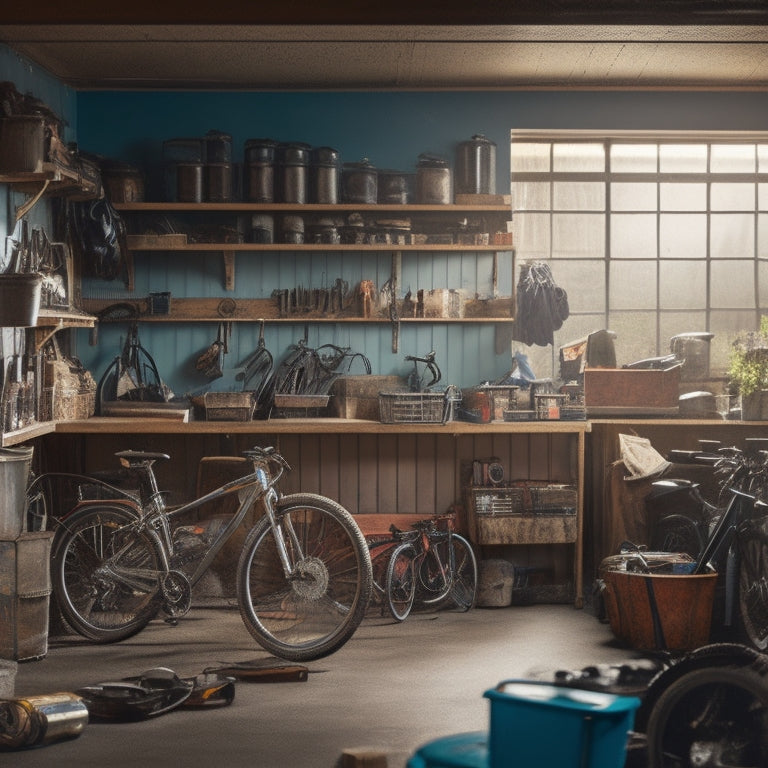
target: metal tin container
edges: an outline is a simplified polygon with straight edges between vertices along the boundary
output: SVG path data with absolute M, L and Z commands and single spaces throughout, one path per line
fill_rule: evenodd
M 376 169 L 366 157 L 358 163 L 344 163 L 342 175 L 342 194 L 344 202 L 358 204 L 376 204 L 378 194 L 378 175 Z
M 208 163 L 205 167 L 205 177 L 206 199 L 210 202 L 228 202 L 232 201 L 233 195 L 233 167 L 231 163 Z
M 380 204 L 406 204 L 410 201 L 412 186 L 412 174 L 407 174 L 403 172 L 394 170 L 378 170 L 377 202 Z
M 176 200 L 180 202 L 202 202 L 204 198 L 204 165 L 201 163 L 179 163 L 175 165 L 176 189 Z
M 211 164 L 228 163 L 232 163 L 232 138 L 230 134 L 215 130 L 209 130 L 205 136 L 206 156 L 206 162 Z
M 419 156 L 416 174 L 416 203 L 432 205 L 439 204 L 450 204 L 453 199 L 451 170 L 446 160 L 435 155 L 423 154 Z
M 46 123 L 43 117 L 33 115 L 15 115 L 0 119 L 0 171 L 7 172 L 39 172 L 47 157 Z
M 186 163 L 206 163 L 206 142 L 200 138 L 175 138 L 164 141 L 162 147 L 162 154 L 164 162 L 171 164 Z
M 482 135 L 476 134 L 470 140 L 459 143 L 456 148 L 455 169 L 455 194 L 494 194 L 496 190 L 496 144 Z
M 285 143 L 277 146 L 277 156 L 278 174 L 276 178 L 277 184 L 277 194 L 278 202 L 301 204 L 307 203 L 308 183 L 309 145 L 301 143 Z
M 257 214 L 251 217 L 251 229 L 250 242 L 261 244 L 270 244 L 274 242 L 274 217 L 270 214 Z
M 100 171 L 103 185 L 108 196 L 113 203 L 124 203 L 143 202 L 145 195 L 145 187 L 144 176 L 138 167 L 125 163 L 112 162 L 101 164 Z
M 300 244 L 304 243 L 304 222 L 302 216 L 292 215 L 286 215 L 282 217 L 280 224 L 280 238 L 279 242 L 289 244 Z
M 270 203 L 275 201 L 275 171 L 274 167 L 277 142 L 270 139 L 250 139 L 245 142 L 244 190 L 246 201 L 260 203 Z
M 339 161 L 340 157 L 338 151 L 329 147 L 316 147 L 311 152 L 310 179 L 310 189 L 309 196 L 310 202 L 322 204 L 337 204 L 339 200 L 339 188 L 340 184 Z

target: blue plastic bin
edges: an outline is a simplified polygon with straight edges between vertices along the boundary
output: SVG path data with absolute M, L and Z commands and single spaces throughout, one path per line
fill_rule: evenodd
M 629 733 L 633 728 L 635 712 L 640 703 L 638 698 L 570 688 L 537 681 L 507 680 L 483 694 L 490 700 L 489 768 L 538 768 L 553 766 L 560 768 L 620 768 L 624 766 Z
M 488 743 L 488 733 L 483 731 L 457 734 L 433 740 L 420 747 L 411 757 L 406 764 L 406 768 L 489 768 Z

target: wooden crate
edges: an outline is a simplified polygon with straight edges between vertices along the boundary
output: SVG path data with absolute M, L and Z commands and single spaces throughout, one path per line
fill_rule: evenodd
M 679 406 L 681 365 L 664 370 L 654 370 L 611 368 L 587 368 L 584 372 L 584 398 L 588 418 L 622 416 L 673 416 L 678 414 Z

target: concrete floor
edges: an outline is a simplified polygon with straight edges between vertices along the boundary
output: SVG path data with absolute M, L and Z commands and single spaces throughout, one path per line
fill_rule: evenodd
M 344 749 L 372 746 L 386 753 L 388 768 L 401 768 L 419 746 L 437 737 L 488 728 L 489 704 L 482 693 L 506 678 L 550 677 L 556 669 L 579 669 L 588 664 L 612 663 L 634 657 L 632 652 L 615 645 L 609 626 L 599 622 L 589 608 L 577 609 L 565 604 L 500 608 L 478 608 L 466 613 L 447 611 L 413 614 L 401 625 L 372 612 L 344 648 L 327 658 L 308 663 L 310 673 L 307 682 L 256 683 L 238 680 L 234 703 L 228 707 L 198 710 L 179 710 L 139 723 L 90 723 L 79 738 L 24 751 L 0 754 L 0 765 L 85 768 L 162 767 L 207 768 L 335 768 Z M 15 684 L 16 696 L 68 691 L 87 684 L 136 675 L 154 666 L 168 666 L 182 676 L 192 676 L 215 664 L 270 657 L 251 640 L 234 606 L 220 599 L 194 608 L 175 628 L 157 620 L 136 637 L 114 645 L 97 646 L 74 637 L 49 636 L 48 653 L 42 660 L 19 663 Z

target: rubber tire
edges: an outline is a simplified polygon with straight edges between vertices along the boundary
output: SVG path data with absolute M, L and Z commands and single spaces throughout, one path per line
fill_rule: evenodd
M 739 572 L 739 619 L 743 637 L 751 646 L 760 651 L 768 650 L 768 536 L 762 533 L 751 532 L 739 536 L 738 548 L 740 561 Z
M 389 612 L 396 621 L 404 621 L 410 613 L 415 600 L 417 580 L 416 567 L 417 550 L 411 542 L 406 542 L 397 546 L 390 557 L 387 567 L 385 582 L 385 588 L 386 600 Z
M 697 524 L 687 516 L 679 514 L 670 514 L 658 520 L 654 526 L 649 547 L 652 552 L 669 552 L 686 553 L 695 559 L 699 556 L 705 544 Z
M 722 765 L 751 767 L 768 764 L 768 679 L 763 665 L 725 665 L 694 669 L 670 683 L 656 701 L 649 715 L 647 732 L 648 768 L 682 768 L 690 765 L 692 744 L 717 744 L 734 747 L 741 739 L 741 752 L 727 753 L 728 761 Z M 701 766 L 720 765 L 720 762 L 700 762 Z M 699 723 L 701 739 L 696 739 L 696 723 Z M 743 761 L 736 764 L 735 758 Z
M 56 603 L 66 624 L 81 635 L 97 643 L 113 643 L 130 637 L 141 631 L 157 614 L 162 601 L 156 574 L 162 571 L 163 555 L 158 541 L 147 533 L 134 534 L 136 542 L 132 552 L 131 568 L 144 567 L 153 575 L 147 580 L 148 590 L 140 595 L 130 594 L 122 590 L 113 593 L 111 598 L 103 591 L 107 581 L 103 578 L 97 586 L 93 579 L 96 566 L 103 562 L 105 552 L 114 545 L 114 536 L 122 527 L 136 521 L 136 516 L 122 508 L 105 505 L 84 507 L 75 511 L 60 522 L 55 534 L 51 552 L 52 585 Z M 101 529 L 99 538 L 106 542 L 99 555 L 92 546 L 86 549 L 85 532 Z M 73 558 L 89 552 L 96 554 L 99 563 L 83 563 L 78 567 Z M 138 597 L 138 604 L 125 611 L 119 601 L 135 602 Z M 98 603 L 93 601 L 99 591 L 103 595 Z M 99 605 L 103 610 L 93 611 L 94 605 Z M 118 616 L 128 616 L 119 620 Z
M 450 596 L 458 609 L 462 611 L 467 611 L 474 607 L 476 598 L 477 588 L 478 570 L 476 558 L 470 542 L 462 536 L 454 533 L 451 538 L 453 549 L 452 561 L 453 571 L 453 576 Z
M 320 658 L 335 652 L 351 638 L 365 615 L 372 592 L 372 567 L 368 546 L 352 515 L 336 502 L 320 495 L 299 493 L 281 497 L 276 504 L 275 514 L 279 523 L 291 520 L 304 548 L 305 562 L 316 579 L 303 582 L 286 580 L 278 555 L 269 518 L 264 515 L 248 533 L 238 562 L 236 588 L 241 616 L 249 632 L 261 646 L 278 657 L 294 661 L 305 661 Z M 302 526 L 300 517 L 305 510 L 311 513 L 310 525 Z M 293 548 L 290 541 L 285 541 L 289 556 Z

